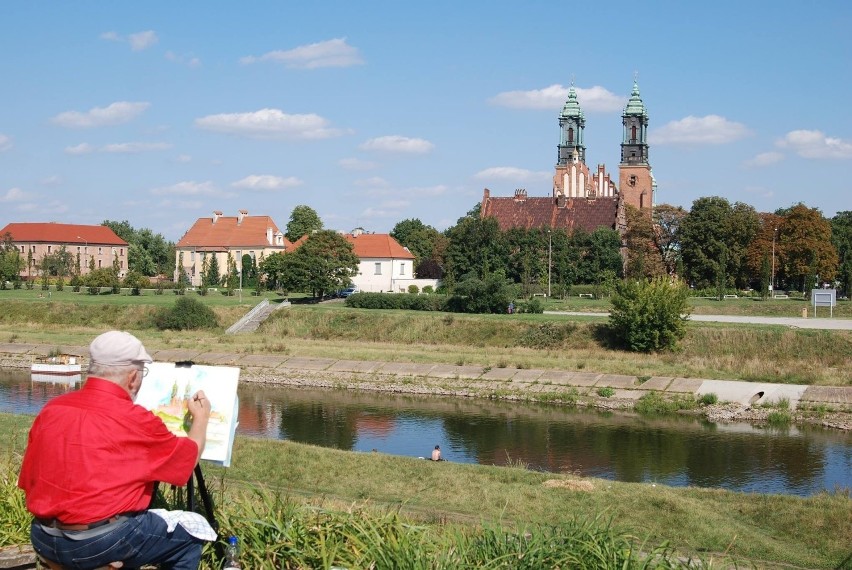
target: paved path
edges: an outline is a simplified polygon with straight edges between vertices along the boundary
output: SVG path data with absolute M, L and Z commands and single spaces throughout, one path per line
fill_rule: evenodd
M 852 330 L 852 319 L 832 318 L 771 317 L 755 316 L 712 315 L 691 315 L 690 320 L 698 322 L 722 322 L 748 324 L 762 324 L 775 325 L 799 328 L 831 330 Z M 545 311 L 545 314 L 555 315 L 586 316 L 606 318 L 610 315 L 605 312 L 595 313 L 559 311 Z
M 810 404 L 826 404 L 845 409 L 852 408 L 852 386 L 838 387 L 764 383 L 677 377 L 662 377 L 640 378 L 636 376 L 565 370 L 498 368 L 469 365 L 368 361 L 291 356 L 273 353 L 261 354 L 239 354 L 198 349 L 149 349 L 155 361 L 164 362 L 191 361 L 197 364 L 233 366 L 262 369 L 261 376 L 297 376 L 301 370 L 353 376 L 360 374 L 404 378 L 419 377 L 446 382 L 469 382 L 476 386 L 500 389 L 510 386 L 520 390 L 558 391 L 567 387 L 592 396 L 599 388 L 613 388 L 615 397 L 636 400 L 652 390 L 674 395 L 700 395 L 714 393 L 720 401 L 736 402 L 745 405 L 762 405 L 786 399 L 794 410 L 802 402 Z M 44 355 L 58 347 L 23 343 L 0 343 L 0 365 L 26 367 L 34 355 Z M 65 353 L 81 355 L 83 365 L 87 364 L 87 347 L 58 346 Z

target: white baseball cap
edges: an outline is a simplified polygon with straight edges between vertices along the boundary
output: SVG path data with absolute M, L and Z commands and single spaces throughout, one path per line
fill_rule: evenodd
M 122 366 L 153 362 L 152 358 L 147 352 L 139 339 L 129 333 L 122 331 L 110 331 L 100 335 L 93 340 L 89 348 L 90 358 L 93 363 L 106 366 Z

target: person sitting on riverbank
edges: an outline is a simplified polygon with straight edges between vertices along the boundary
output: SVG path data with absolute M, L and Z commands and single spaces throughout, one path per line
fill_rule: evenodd
M 147 510 L 157 481 L 179 486 L 187 484 L 204 448 L 211 406 L 203 391 L 199 391 L 186 403 L 193 420 L 187 437 L 178 437 L 168 430 L 162 420 L 146 409 L 133 403 L 152 359 L 138 339 L 126 332 L 111 331 L 96 337 L 90 346 L 90 363 L 86 382 L 80 390 L 58 396 L 46 404 L 33 422 L 17 485 L 25 492 L 27 509 L 35 516 L 31 526 L 31 541 L 38 556 L 67 568 L 98 568 L 120 561 L 129 569 L 157 563 L 161 569 L 192 570 L 198 568 L 204 540 L 212 540 L 216 535 L 210 528 L 188 531 L 179 520 L 176 526 L 165 521 L 189 513 Z
M 434 461 L 441 461 L 443 460 L 441 454 L 440 446 L 436 445 L 432 452 L 431 456 L 431 460 Z

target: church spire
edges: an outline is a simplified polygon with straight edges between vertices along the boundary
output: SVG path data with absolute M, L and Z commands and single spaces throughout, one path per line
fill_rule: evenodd
M 647 111 L 641 98 L 637 81 L 634 79 L 632 92 L 622 116 L 623 122 L 623 140 L 621 146 L 621 164 L 648 164 L 648 147 L 647 138 L 648 116 Z
M 572 161 L 575 153 L 581 162 L 585 163 L 585 149 L 583 132 L 585 125 L 585 118 L 578 101 L 577 94 L 572 82 L 567 99 L 559 116 L 560 136 L 560 142 L 558 146 L 558 158 L 557 165 L 565 165 Z

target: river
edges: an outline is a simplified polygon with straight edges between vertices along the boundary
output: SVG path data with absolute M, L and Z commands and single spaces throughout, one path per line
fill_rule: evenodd
M 852 489 L 852 434 L 813 426 L 759 427 L 744 423 L 716 424 L 691 417 L 646 417 L 624 413 L 607 413 L 549 405 L 470 399 L 266 386 L 244 383 L 239 388 L 240 405 L 238 435 L 285 440 L 355 451 L 373 451 L 404 456 L 427 457 L 437 444 L 448 461 L 494 465 L 523 465 L 531 469 L 630 482 L 652 482 L 674 486 L 712 487 L 738 491 L 809 496 L 825 490 Z M 74 387 L 31 381 L 28 371 L 0 371 L 0 412 L 35 415 L 48 399 Z

